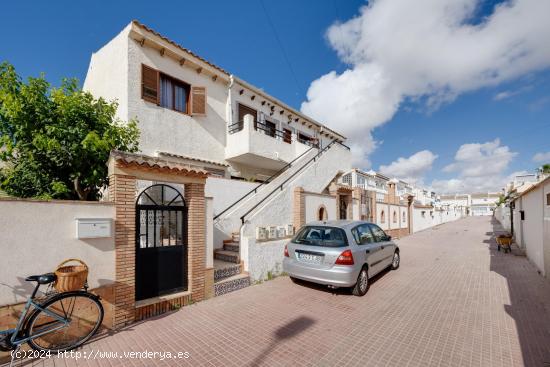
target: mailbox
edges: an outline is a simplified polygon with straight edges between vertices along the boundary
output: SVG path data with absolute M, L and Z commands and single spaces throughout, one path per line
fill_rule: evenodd
M 108 218 L 77 218 L 76 221 L 76 233 L 78 239 L 93 238 L 107 238 L 112 237 L 112 219 Z

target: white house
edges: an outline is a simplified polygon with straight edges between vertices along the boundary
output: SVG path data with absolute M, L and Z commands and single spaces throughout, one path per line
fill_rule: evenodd
M 124 121 L 136 119 L 141 132 L 140 141 L 141 154 L 159 161 L 180 165 L 190 165 L 208 172 L 204 196 L 212 198 L 212 214 L 207 232 L 209 252 L 206 259 L 206 267 L 227 275 L 236 270 L 224 271 L 230 267 L 226 263 L 241 264 L 254 280 L 275 271 L 283 255 L 283 239 L 293 234 L 295 200 L 294 189 L 298 187 L 308 194 L 315 195 L 325 206 L 333 209 L 330 215 L 335 215 L 337 196 L 329 194 L 328 187 L 342 172 L 350 169 L 351 155 L 348 147 L 344 146 L 345 137 L 187 49 L 181 46 L 137 21 L 132 21 L 114 38 L 92 55 L 83 88 L 95 96 L 118 101 L 117 117 Z M 140 181 L 137 186 L 139 191 L 162 181 Z M 303 208 L 308 216 L 316 215 L 318 208 L 312 205 Z M 227 284 L 221 284 L 219 288 L 227 289 Z M 176 189 L 182 191 L 183 187 L 172 185 Z
M 524 249 L 527 256 L 541 274 L 547 277 L 550 273 L 550 177 L 546 177 L 535 183 L 529 181 L 514 188 L 508 195 L 507 204 L 499 206 L 495 212 L 495 216 L 500 222 L 505 229 L 513 234 L 516 243 L 520 248 Z
M 495 208 L 496 208 L 496 204 L 499 199 L 500 195 L 499 193 L 493 193 L 489 192 L 487 193 L 474 193 L 470 195 L 471 199 L 471 212 L 473 216 L 483 216 L 492 215 Z

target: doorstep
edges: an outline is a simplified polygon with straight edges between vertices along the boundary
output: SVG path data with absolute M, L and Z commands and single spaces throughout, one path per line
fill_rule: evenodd
M 137 301 L 135 303 L 135 308 L 138 308 L 147 306 L 161 302 L 166 301 L 168 301 L 177 298 L 191 295 L 191 291 L 184 291 L 182 292 L 172 293 L 172 294 L 161 296 L 154 297 L 143 300 Z

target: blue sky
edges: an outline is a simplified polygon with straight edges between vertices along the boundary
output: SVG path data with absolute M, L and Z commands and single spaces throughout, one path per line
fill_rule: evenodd
M 113 38 L 131 19 L 137 19 L 166 36 L 297 108 L 307 99 L 306 94 L 313 81 L 332 71 L 339 75 L 365 61 L 350 61 L 336 52 L 337 46 L 326 37 L 330 25 L 345 23 L 359 14 L 363 1 L 312 0 L 296 1 L 264 1 L 267 17 L 259 0 L 234 2 L 226 1 L 191 2 L 156 1 L 152 11 L 151 2 L 96 1 L 92 2 L 58 1 L 53 2 L 23 1 L 5 3 L 0 14 L 4 35 L 0 48 L 0 60 L 10 61 L 23 77 L 45 73 L 48 80 L 56 85 L 63 76 L 75 76 L 83 82 L 91 53 Z M 426 106 L 426 98 L 417 96 L 401 100 L 396 112 L 382 122 L 373 123 L 365 136 L 365 145 L 376 141 L 376 149 L 369 149 L 368 158 L 358 163 L 367 169 L 368 165 L 377 170 L 382 165 L 388 166 L 400 157 L 407 158 L 419 151 L 428 150 L 437 157 L 429 167 L 414 176 L 427 186 L 435 180 L 449 180 L 464 173 L 458 169 L 444 169 L 453 163 L 458 149 L 464 144 L 485 143 L 500 139 L 499 146 L 507 146 L 509 161 L 498 173 L 502 178 L 515 171 L 532 171 L 541 162 L 533 162 L 532 157 L 537 153 L 550 151 L 548 132 L 550 125 L 550 71 L 544 67 L 538 67 L 501 82 L 464 89 L 435 108 Z M 499 2 L 479 1 L 467 21 L 474 25 L 485 21 Z M 371 101 L 366 96 L 363 102 L 367 110 Z M 400 44 L 388 43 L 387 48 L 399 48 Z M 355 139 L 354 146 L 361 145 L 360 137 Z M 329 126 L 338 128 L 338 121 Z

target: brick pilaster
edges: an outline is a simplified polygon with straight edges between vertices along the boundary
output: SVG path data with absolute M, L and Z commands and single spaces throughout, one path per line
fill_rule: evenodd
M 133 322 L 135 314 L 134 308 L 135 306 L 135 221 L 136 177 L 117 174 L 112 174 L 109 178 L 109 195 L 111 200 L 115 202 L 116 213 L 115 220 L 115 284 L 114 297 L 115 311 L 113 325 L 115 329 Z
M 190 289 L 193 301 L 202 301 L 205 297 L 205 278 L 206 254 L 205 209 L 206 211 L 204 192 L 204 183 L 185 183 L 184 195 L 188 211 L 188 262 L 189 266 L 188 273 Z
M 293 223 L 295 231 L 302 227 L 305 223 L 306 212 L 305 203 L 305 198 L 304 191 L 302 187 L 295 187 L 293 194 Z

